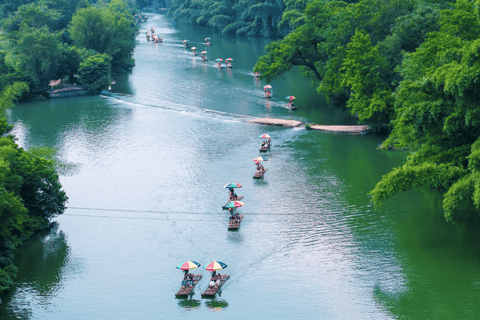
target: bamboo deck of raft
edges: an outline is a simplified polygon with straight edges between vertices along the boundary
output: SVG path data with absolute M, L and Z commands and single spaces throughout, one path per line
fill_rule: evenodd
M 268 169 L 268 168 L 263 169 L 265 170 L 260 171 L 256 171 L 256 172 L 253 177 L 254 179 L 258 179 L 262 178 L 265 173 Z
M 186 285 L 185 286 L 181 286 L 178 292 L 179 293 L 174 294 L 177 296 L 186 296 L 190 294 L 193 290 L 196 285 L 202 277 L 203 276 L 199 274 L 195 274 L 192 282 L 189 281 L 191 280 L 188 280 Z M 193 285 L 192 283 L 193 281 Z
M 263 152 L 267 152 L 269 150 L 270 146 L 271 145 L 266 145 L 268 146 L 261 146 L 260 150 L 258 151 Z
M 229 224 L 228 229 L 238 229 L 242 220 L 243 220 L 243 216 L 241 213 L 238 220 L 236 219 L 229 220 Z
M 214 277 L 220 276 L 220 280 L 221 282 L 219 286 L 212 286 L 214 287 L 208 286 L 208 287 L 205 292 L 201 294 L 202 297 L 209 296 L 214 296 L 219 290 L 227 280 L 229 277 L 229 275 L 225 274 L 221 274 L 223 275 L 218 275 Z

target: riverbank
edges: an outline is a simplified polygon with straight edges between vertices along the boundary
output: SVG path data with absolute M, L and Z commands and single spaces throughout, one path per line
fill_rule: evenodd
M 71 84 L 64 84 L 63 88 L 54 90 L 48 92 L 49 96 L 49 98 L 60 98 L 67 97 L 82 96 L 87 95 L 89 94 L 88 90 L 84 89 L 82 86 Z

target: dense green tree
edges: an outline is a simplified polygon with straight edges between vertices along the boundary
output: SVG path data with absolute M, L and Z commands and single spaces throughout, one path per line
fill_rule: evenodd
M 352 113 L 357 114 L 360 120 L 370 120 L 376 124 L 388 123 L 393 111 L 393 102 L 392 91 L 387 81 L 391 78 L 389 73 L 390 70 L 385 58 L 379 54 L 378 47 L 372 47 L 369 35 L 362 31 L 357 31 L 351 41 L 347 46 L 346 56 L 342 64 L 342 86 L 351 88 L 351 96 L 346 106 L 351 109 Z
M 385 175 L 372 192 L 373 199 L 377 204 L 395 194 L 414 188 L 426 188 L 444 193 L 443 207 L 447 221 L 460 221 L 474 216 L 478 218 L 480 210 L 480 182 L 479 178 L 480 138 L 480 90 L 478 86 L 480 79 L 480 61 L 478 53 L 480 49 L 480 15 L 478 9 L 480 1 L 466 0 L 458 0 L 451 10 L 445 10 L 441 12 L 440 31 L 431 33 L 417 51 L 407 55 L 401 69 L 401 74 L 404 79 L 398 88 L 395 101 L 396 107 L 396 117 L 393 132 L 384 144 L 399 147 L 408 147 L 414 150 L 405 164 Z
M 23 28 L 29 27 L 35 29 L 46 27 L 51 31 L 55 30 L 55 26 L 62 16 L 60 11 L 48 8 L 44 1 L 41 1 L 33 3 L 27 4 L 20 6 L 16 12 L 9 17 L 3 20 L 3 29 L 8 32 L 11 38 L 18 38 L 20 33 L 25 33 L 30 31 L 30 29 L 20 30 Z
M 193 23 L 211 26 L 221 30 L 223 34 L 232 34 L 254 36 L 258 36 L 275 37 L 286 34 L 285 28 L 278 28 L 285 6 L 284 2 L 280 0 L 269 0 L 263 1 L 253 0 L 223 0 L 219 1 L 207 0 L 199 1 L 185 0 L 173 0 L 169 5 L 169 14 L 175 19 L 179 19 L 187 20 Z
M 103 90 L 107 89 L 110 83 L 111 63 L 111 59 L 108 55 L 104 54 L 98 54 L 93 56 L 87 57 L 84 61 L 80 63 L 80 67 L 78 71 L 78 75 L 81 85 L 90 91 L 94 93 L 98 93 Z
M 39 92 L 43 92 L 47 91 L 50 80 L 55 79 L 59 66 L 59 62 L 62 58 L 61 35 L 58 33 L 52 33 L 45 26 L 37 29 L 25 28 L 25 32 L 17 42 L 15 49 L 16 53 L 15 59 L 19 69 L 30 78 L 32 88 Z
M 132 57 L 134 46 L 133 38 L 135 34 L 135 30 L 132 16 L 128 13 L 126 5 L 120 0 L 113 0 L 106 8 L 102 8 L 91 6 L 83 9 L 79 9 L 73 17 L 71 23 L 69 30 L 71 37 L 77 46 L 95 50 L 99 53 L 104 53 L 112 57 L 112 67 L 114 71 L 119 71 L 129 69 L 134 66 L 134 61 Z

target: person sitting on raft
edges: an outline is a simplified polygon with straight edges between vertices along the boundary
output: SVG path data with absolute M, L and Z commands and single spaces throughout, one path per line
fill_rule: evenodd
M 184 270 L 184 278 L 182 282 L 182 286 L 187 287 L 189 278 L 188 270 Z
M 259 161 L 256 162 L 257 166 L 257 172 L 264 171 L 264 169 L 263 165 L 261 165 Z
M 221 68 L 221 63 L 222 62 L 218 61 L 217 66 L 219 68 Z
M 271 92 L 269 91 L 266 90 L 268 89 L 264 89 L 264 93 L 265 97 L 271 97 Z

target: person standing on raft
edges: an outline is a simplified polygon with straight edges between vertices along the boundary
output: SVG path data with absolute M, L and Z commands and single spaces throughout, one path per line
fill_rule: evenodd
M 294 107 L 293 97 L 291 96 L 289 100 L 289 107 L 292 108 Z

